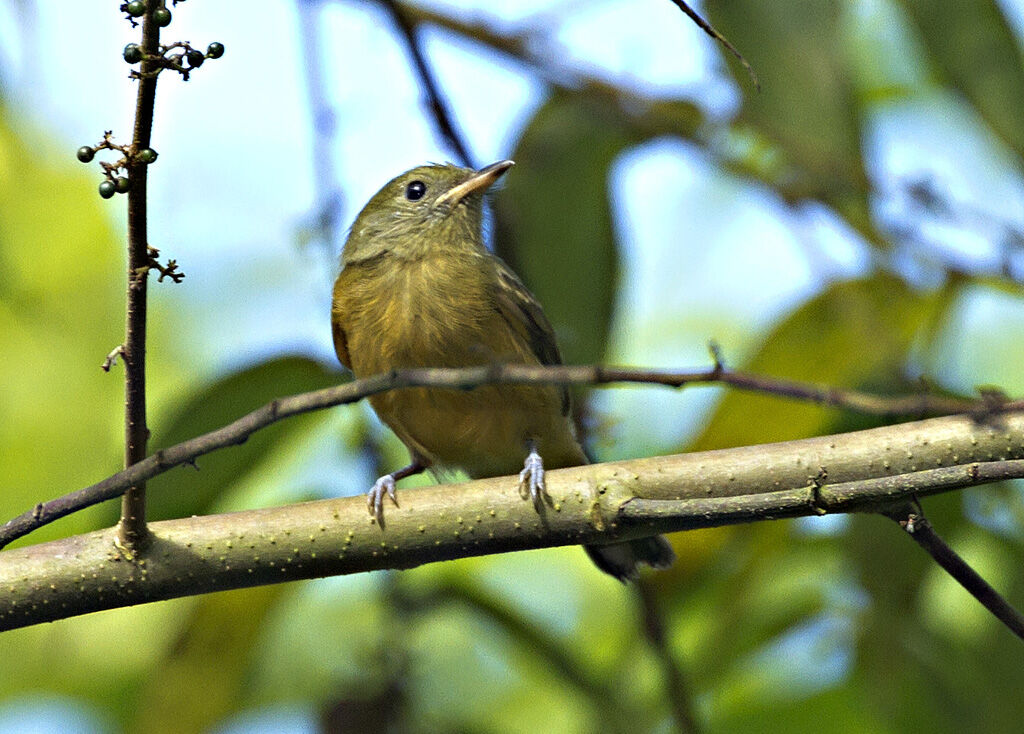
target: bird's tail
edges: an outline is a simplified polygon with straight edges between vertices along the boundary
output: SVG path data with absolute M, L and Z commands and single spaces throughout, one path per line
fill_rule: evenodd
M 598 568 L 625 583 L 639 577 L 638 564 L 643 563 L 657 569 L 663 569 L 669 567 L 675 559 L 675 552 L 665 537 L 659 535 L 606 545 L 587 545 L 583 546 L 588 555 Z
M 633 540 L 601 545 L 583 545 L 584 550 L 598 568 L 624 583 L 639 579 L 639 564 L 645 564 L 655 569 L 665 569 L 672 565 L 676 557 L 674 550 L 664 536 L 659 535 Z M 593 463 L 593 459 L 586 450 L 577 444 L 579 458 L 560 465 L 567 466 Z

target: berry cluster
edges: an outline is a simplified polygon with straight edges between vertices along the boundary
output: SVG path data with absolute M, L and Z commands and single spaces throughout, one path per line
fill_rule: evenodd
M 133 25 L 137 25 L 134 19 L 142 17 L 147 12 L 147 2 L 144 0 L 131 0 L 133 1 L 122 4 L 120 9 L 127 14 Z M 158 5 L 153 11 L 153 20 L 161 27 L 166 27 L 171 23 L 172 17 L 171 12 L 165 6 L 164 0 L 151 0 Z M 172 0 L 174 5 L 185 0 Z
M 202 66 L 206 59 L 217 59 L 223 56 L 225 49 L 222 43 L 216 42 L 209 44 L 205 52 L 194 48 L 187 42 L 177 42 L 167 45 L 160 45 L 148 52 L 143 46 L 137 43 L 130 43 L 125 46 L 122 53 L 124 60 L 131 65 L 147 62 L 142 69 L 131 71 L 131 77 L 138 79 L 144 76 L 154 76 L 164 69 L 171 69 L 179 72 L 187 82 L 192 71 Z M 166 0 L 133 0 L 121 5 L 121 10 L 125 13 L 133 26 L 137 26 L 136 18 L 140 18 L 151 12 L 151 20 L 159 27 L 168 27 L 172 21 L 171 11 L 166 7 Z M 182 0 L 173 0 L 175 5 Z M 177 49 L 181 49 L 175 53 L 170 53 Z
M 147 165 L 155 162 L 158 156 L 157 152 L 149 147 L 136 151 L 127 146 L 120 145 L 113 142 L 111 131 L 106 131 L 101 142 L 93 146 L 84 146 L 79 148 L 76 153 L 78 160 L 84 163 L 92 162 L 98 151 L 107 150 L 115 150 L 122 153 L 123 157 L 114 163 L 100 162 L 106 178 L 99 186 L 99 193 L 102 198 L 109 199 L 117 193 L 127 193 L 131 188 L 131 181 L 129 177 L 122 175 L 116 175 L 123 169 L 127 169 L 130 163 Z
M 218 59 L 223 56 L 225 49 L 223 44 L 215 42 L 209 44 L 205 53 L 193 48 L 186 42 L 178 42 L 166 46 L 162 45 L 158 48 L 159 54 L 151 58 L 157 65 L 157 72 L 161 68 L 170 68 L 182 73 L 184 80 L 188 80 L 189 72 L 201 66 L 206 59 Z M 141 46 L 136 43 L 128 43 L 123 50 L 123 57 L 126 62 L 133 65 L 141 62 L 146 56 Z M 174 49 L 182 49 L 180 53 L 167 54 Z M 133 76 L 139 76 L 140 72 L 133 72 Z
M 123 50 L 122 55 L 126 63 L 133 65 L 142 63 L 142 69 L 131 71 L 131 77 L 136 79 L 153 78 L 164 69 L 170 69 L 180 72 L 184 80 L 188 81 L 190 72 L 202 66 L 206 59 L 220 59 L 225 51 L 224 45 L 218 42 L 210 43 L 205 52 L 195 49 L 187 42 L 175 42 L 170 44 L 156 46 L 155 53 L 148 53 L 140 43 L 128 43 Z M 149 165 L 157 160 L 157 152 L 151 148 L 140 148 L 113 143 L 111 131 L 107 131 L 99 144 L 78 148 L 77 159 L 84 163 L 92 162 L 97 152 L 104 150 L 117 150 L 124 156 L 114 163 L 100 162 L 105 177 L 99 186 L 99 194 L 106 200 L 118 193 L 126 193 L 132 189 L 131 177 L 121 174 L 138 165 Z M 140 18 L 149 13 L 153 23 L 160 27 L 167 27 L 172 21 L 172 13 L 166 6 L 166 0 L 133 0 L 122 4 L 120 9 L 127 15 L 133 26 L 137 26 L 136 18 Z M 174 5 L 185 0 L 171 0 Z

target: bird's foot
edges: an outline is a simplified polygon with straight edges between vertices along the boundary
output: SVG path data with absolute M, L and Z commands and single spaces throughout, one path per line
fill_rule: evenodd
M 521 495 L 525 498 L 529 497 L 538 511 L 541 509 L 546 492 L 545 479 L 545 473 L 542 458 L 533 446 L 524 462 L 524 467 L 519 476 L 519 487 Z
M 398 504 L 396 494 L 396 478 L 394 474 L 387 474 L 378 478 L 371 489 L 367 494 L 367 504 L 370 514 L 374 516 L 379 524 L 383 525 L 383 500 L 387 495 L 398 508 Z
M 407 466 L 389 474 L 384 475 L 377 479 L 374 485 L 367 494 L 367 503 L 370 514 L 372 515 L 383 530 L 383 504 L 385 495 L 389 497 L 396 507 L 399 507 L 396 496 L 396 481 L 421 472 L 429 466 L 428 462 L 414 454 L 412 462 Z

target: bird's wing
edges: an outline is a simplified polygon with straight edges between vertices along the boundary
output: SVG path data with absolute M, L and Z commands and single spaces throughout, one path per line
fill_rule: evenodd
M 343 328 L 345 302 L 341 297 L 344 287 L 344 282 L 347 271 L 343 269 L 336 281 L 333 294 L 331 321 L 334 346 L 339 360 L 347 369 L 351 370 L 351 362 L 347 342 L 347 338 Z
M 561 365 L 562 361 L 555 337 L 554 331 L 540 304 L 512 270 L 499 258 L 491 256 L 497 271 L 497 285 L 495 298 L 498 311 L 516 335 L 522 339 L 542 365 Z M 570 398 L 568 388 L 562 385 L 559 389 L 562 399 L 562 410 L 567 416 L 570 408 Z
M 342 365 L 351 370 L 351 365 L 347 345 L 347 339 L 344 331 L 337 320 L 332 320 L 332 327 L 333 339 L 336 353 Z

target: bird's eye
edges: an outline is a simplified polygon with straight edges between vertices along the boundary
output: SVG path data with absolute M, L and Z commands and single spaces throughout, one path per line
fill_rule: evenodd
M 421 181 L 417 180 L 408 184 L 405 191 L 406 198 L 411 201 L 416 201 L 420 199 L 425 195 L 427 188 L 425 184 Z

